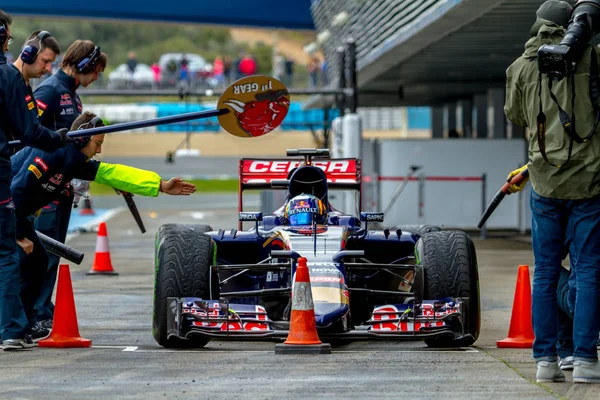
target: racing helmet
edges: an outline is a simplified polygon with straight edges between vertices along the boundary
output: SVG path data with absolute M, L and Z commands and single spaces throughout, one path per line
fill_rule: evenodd
M 313 195 L 302 194 L 292 198 L 285 207 L 284 216 L 289 222 L 290 226 L 312 225 L 313 223 L 320 224 L 325 224 L 327 220 L 327 210 L 325 204 L 320 199 Z

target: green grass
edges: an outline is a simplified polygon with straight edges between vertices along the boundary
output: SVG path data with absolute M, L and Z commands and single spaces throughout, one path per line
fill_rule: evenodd
M 234 192 L 238 191 L 238 179 L 229 179 L 221 180 L 215 179 L 213 180 L 191 180 L 190 182 L 194 184 L 197 189 L 197 193 L 213 193 Z M 90 194 L 94 196 L 112 195 L 115 194 L 114 189 L 108 186 L 92 182 L 90 186 Z

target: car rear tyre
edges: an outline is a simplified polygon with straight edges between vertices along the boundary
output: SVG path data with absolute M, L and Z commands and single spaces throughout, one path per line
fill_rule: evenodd
M 463 335 L 458 323 L 455 329 L 455 335 L 451 336 L 426 339 L 425 343 L 431 347 L 457 347 L 470 346 L 477 340 L 480 330 L 480 306 L 478 269 L 475 248 L 471 238 L 463 231 L 440 231 L 426 234 L 419 239 L 415 248 L 415 254 L 417 261 L 423 266 L 425 274 L 425 290 L 424 299 L 435 299 L 447 297 L 460 297 L 465 299 L 465 331 Z
M 154 293 L 153 326 L 153 335 L 158 344 L 164 347 L 171 348 L 191 347 L 198 348 L 204 347 L 211 339 L 202 337 L 193 337 L 186 340 L 173 337 L 167 339 L 167 297 L 196 297 L 207 299 L 219 299 L 219 283 L 217 274 L 212 275 L 213 279 L 212 286 L 209 280 L 211 276 L 210 271 L 214 262 L 215 246 L 210 236 L 204 233 L 213 230 L 209 225 L 167 224 L 161 226 L 156 236 L 156 269 Z M 210 293 L 211 285 L 213 293 Z

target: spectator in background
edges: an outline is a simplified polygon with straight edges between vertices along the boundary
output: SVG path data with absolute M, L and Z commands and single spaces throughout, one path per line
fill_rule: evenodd
M 225 80 L 226 85 L 230 84 L 232 80 L 232 61 L 231 57 L 227 55 L 227 56 L 224 57 L 223 62 L 223 72 Z
M 318 75 L 320 67 L 320 62 L 318 58 L 316 57 L 312 57 L 307 67 L 309 76 L 309 88 L 316 88 L 318 85 Z
M 182 57 L 180 64 L 180 76 L 179 74 L 180 81 L 180 85 L 188 84 L 189 78 L 190 78 L 189 74 L 188 65 L 188 61 L 185 56 L 185 53 Z
M 155 64 L 152 64 L 151 68 L 153 72 L 154 83 L 154 87 L 155 89 L 159 87 L 160 79 L 161 68 L 159 64 L 157 63 L 153 63 Z
M 128 58 L 127 63 L 128 69 L 132 77 L 135 72 L 138 63 L 137 62 L 137 61 L 135 52 L 130 51 L 128 54 Z
M 293 83 L 294 65 L 294 59 L 290 57 L 287 57 L 285 63 L 285 80 L 284 84 L 289 87 L 291 87 Z
M 274 52 L 274 54 L 272 62 L 272 73 L 274 78 L 283 81 L 285 70 L 285 58 L 278 52 Z
M 253 58 L 251 54 L 246 54 L 242 60 L 240 61 L 239 70 L 242 76 L 243 77 L 250 76 L 256 74 L 256 70 L 257 68 L 255 59 Z
M 324 58 L 321 64 L 321 68 L 322 82 L 323 86 L 327 86 L 329 82 L 328 81 L 328 64 L 326 59 Z
M 214 61 L 213 64 L 213 75 L 216 80 L 218 86 L 222 86 L 222 85 L 224 81 L 224 64 L 223 59 L 219 56 L 217 56 Z
M 235 59 L 233 69 L 234 76 L 234 80 L 240 79 L 243 76 L 240 70 L 240 64 L 242 60 L 245 56 L 245 52 L 240 52 L 237 58 Z

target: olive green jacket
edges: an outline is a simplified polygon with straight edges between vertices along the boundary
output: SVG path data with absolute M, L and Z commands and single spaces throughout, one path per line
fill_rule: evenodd
M 538 144 L 537 129 L 537 116 L 540 108 L 538 93 L 540 83 L 537 60 L 537 50 L 544 44 L 559 44 L 567 30 L 551 22 L 542 20 L 541 26 L 536 35 L 526 43 L 524 53 L 507 70 L 505 114 L 515 124 L 529 128 L 529 158 L 528 167 L 533 188 L 535 192 L 544 197 L 564 199 L 586 199 L 600 194 L 600 135 L 595 135 L 585 144 L 574 143 L 571 159 L 568 163 L 558 168 L 547 163 L 543 158 Z M 542 99 L 543 111 L 546 116 L 546 131 L 545 138 L 547 158 L 554 164 L 561 165 L 567 161 L 570 140 L 559 120 L 558 107 L 551 99 L 548 88 L 548 77 L 542 74 Z M 576 130 L 580 137 L 586 137 L 594 125 L 595 114 L 589 96 L 589 80 L 591 45 L 578 62 L 575 77 L 576 94 L 575 99 Z M 552 91 L 563 109 L 571 116 L 571 83 L 569 78 L 553 83 Z

